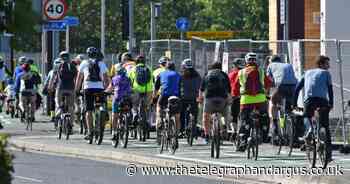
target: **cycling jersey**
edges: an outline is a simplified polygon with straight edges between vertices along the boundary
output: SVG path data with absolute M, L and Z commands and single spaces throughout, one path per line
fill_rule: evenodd
M 195 101 L 198 96 L 201 82 L 201 78 L 197 71 L 193 70 L 190 70 L 188 75 L 187 77 L 184 73 L 182 76 L 182 84 L 181 91 L 182 89 L 181 95 L 182 93 L 182 99 L 185 101 Z
M 139 85 L 137 81 L 136 80 L 137 75 L 136 68 L 136 67 L 140 66 L 144 66 L 144 64 L 139 64 L 132 68 L 132 69 L 128 74 L 129 77 L 131 81 L 133 90 L 134 92 L 143 93 L 152 92 L 153 90 L 153 78 L 151 70 L 148 66 L 146 66 L 150 72 L 151 79 L 149 81 L 146 85 Z
M 180 88 L 181 76 L 175 71 L 170 70 L 166 70 L 159 75 L 156 81 L 155 88 L 155 89 L 157 92 L 160 88 L 161 90 L 161 95 L 164 96 L 180 96 Z
M 153 71 L 153 75 L 154 79 L 158 79 L 157 78 L 161 72 L 165 71 L 167 69 L 165 67 L 161 66 L 160 67 Z
M 112 78 L 112 85 L 114 89 L 114 94 L 113 101 L 117 101 L 119 102 L 123 97 L 128 96 L 131 94 L 131 82 L 129 78 L 125 75 L 116 75 L 116 76 Z
M 104 81 L 88 81 L 89 71 L 89 62 L 88 60 L 84 60 L 80 65 L 79 68 L 79 72 L 83 74 L 84 76 L 83 89 L 104 89 L 103 82 Z M 102 80 L 104 73 L 105 75 L 108 71 L 106 64 L 102 61 L 99 61 L 98 64 L 100 68 L 100 77 Z
M 236 85 L 235 87 L 234 82 L 237 77 L 240 70 L 241 69 L 235 68 L 234 69 L 230 71 L 229 75 L 228 75 L 231 87 L 231 96 L 234 96 L 238 94 L 234 94 L 235 89 Z
M 274 62 L 269 65 L 267 69 L 267 74 L 273 81 L 274 86 L 277 87 L 280 85 L 287 85 L 296 84 L 297 82 L 297 80 L 295 76 L 293 66 L 290 64 L 286 63 L 282 63 Z

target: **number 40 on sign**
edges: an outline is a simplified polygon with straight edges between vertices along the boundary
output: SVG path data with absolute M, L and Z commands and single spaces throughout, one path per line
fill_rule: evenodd
M 68 8 L 67 4 L 65 0 L 46 0 L 45 4 L 44 5 L 44 13 L 46 17 L 50 20 L 58 20 L 63 19 L 66 14 Z

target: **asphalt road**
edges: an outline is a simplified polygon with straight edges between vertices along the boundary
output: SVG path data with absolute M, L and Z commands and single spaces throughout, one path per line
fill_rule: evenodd
M 184 184 L 188 183 L 195 184 L 227 184 L 238 183 L 233 181 L 223 181 L 197 177 L 183 176 L 145 176 L 141 173 L 137 173 L 133 176 L 128 176 L 126 172 L 126 165 L 120 164 L 115 164 L 84 159 L 41 154 L 25 152 L 14 151 L 15 158 L 14 163 L 15 170 L 13 184 L 41 184 L 39 183 L 48 184 L 107 184 L 124 183 L 157 184 Z

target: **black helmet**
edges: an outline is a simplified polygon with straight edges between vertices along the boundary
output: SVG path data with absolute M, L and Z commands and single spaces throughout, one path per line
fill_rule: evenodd
M 104 59 L 104 55 L 100 50 L 97 55 L 97 57 L 99 60 L 103 60 Z
M 86 51 L 86 55 L 87 54 L 89 58 L 97 58 L 98 56 L 98 50 L 94 47 L 88 47 Z
M 70 57 L 68 52 L 66 51 L 62 51 L 61 53 L 60 51 L 59 57 L 64 60 L 67 61 L 69 60 L 69 56 Z
M 34 60 L 30 58 L 28 59 L 27 59 L 26 63 L 30 64 L 30 65 L 34 64 Z
M 136 62 L 139 63 L 143 63 L 144 64 L 146 59 L 145 59 L 144 55 L 141 54 L 136 57 Z

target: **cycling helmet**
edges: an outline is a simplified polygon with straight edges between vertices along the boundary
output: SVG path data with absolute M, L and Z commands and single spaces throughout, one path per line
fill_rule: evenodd
M 27 59 L 26 63 L 30 64 L 30 65 L 34 64 L 34 60 L 30 58 L 28 59 Z
M 138 63 L 143 63 L 144 64 L 146 60 L 146 57 L 145 59 L 144 55 L 141 54 L 137 56 L 136 61 Z
M 271 62 L 282 62 L 281 58 L 277 55 L 273 55 L 270 59 Z
M 60 51 L 59 57 L 66 61 L 70 60 L 69 59 L 69 53 L 66 51 L 62 51 L 61 53 Z
M 84 55 L 80 54 L 76 56 L 73 60 L 74 63 L 78 65 L 84 60 Z
M 94 47 L 88 47 L 86 51 L 87 56 L 90 58 L 97 58 L 98 54 L 99 51 Z
M 13 85 L 14 84 L 14 80 L 12 78 L 8 78 L 6 82 L 7 82 L 8 85 Z
M 116 64 L 115 66 L 115 70 L 118 76 L 119 75 L 125 75 L 126 73 L 125 67 L 124 69 L 121 64 Z
M 100 51 L 98 51 L 97 55 L 97 59 L 102 60 L 104 59 L 104 54 Z
M 247 53 L 245 57 L 245 62 L 248 64 L 254 62 L 252 63 L 256 63 L 257 58 L 257 54 L 252 52 L 248 53 Z
M 130 53 L 126 52 L 122 54 L 121 58 L 121 62 L 128 61 L 128 60 L 132 60 L 132 55 Z
M 28 59 L 24 56 L 20 57 L 19 56 L 18 62 L 19 60 L 19 64 L 24 64 L 26 61 Z
M 183 61 L 181 65 L 182 68 L 188 69 L 193 68 L 192 62 L 191 59 L 187 59 L 183 60 Z
M 244 68 L 245 64 L 245 63 L 244 59 L 240 58 L 235 58 L 233 61 L 234 66 L 241 69 L 242 68 Z
M 169 61 L 170 61 L 170 58 L 166 57 L 167 56 L 162 56 L 158 61 L 159 64 L 164 64 Z

